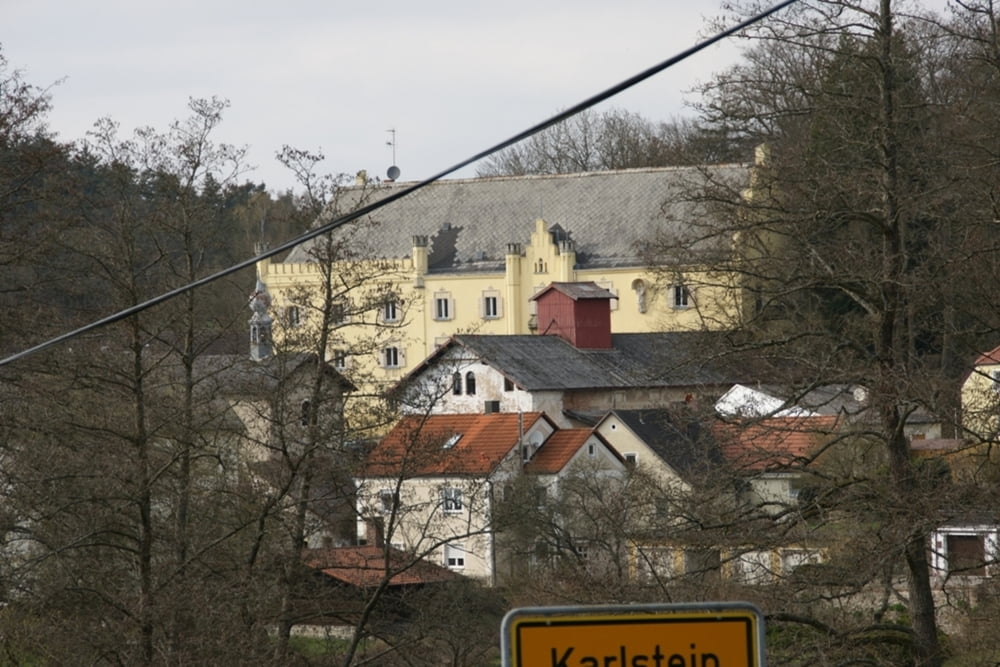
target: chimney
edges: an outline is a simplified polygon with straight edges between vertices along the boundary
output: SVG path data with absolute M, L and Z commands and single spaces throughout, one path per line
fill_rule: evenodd
M 537 326 L 540 334 L 558 335 L 579 349 L 608 349 L 612 347 L 610 318 L 612 293 L 593 282 L 559 282 L 551 284 L 531 298 L 537 302 Z
M 412 255 L 413 261 L 414 283 L 414 287 L 423 287 L 424 276 L 427 274 L 429 257 L 429 238 L 425 235 L 414 235 L 412 238 Z

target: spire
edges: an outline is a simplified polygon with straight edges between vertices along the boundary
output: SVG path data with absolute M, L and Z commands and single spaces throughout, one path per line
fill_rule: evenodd
M 254 313 L 249 320 L 250 328 L 250 355 L 253 360 L 260 361 L 272 356 L 272 325 L 273 321 L 268 312 L 271 302 L 271 298 L 263 281 L 258 277 L 255 289 L 249 300 L 249 306 Z

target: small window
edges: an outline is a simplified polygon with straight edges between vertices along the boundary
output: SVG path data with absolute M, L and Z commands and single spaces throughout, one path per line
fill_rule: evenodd
M 1000 393 L 1000 370 L 994 370 L 990 373 L 992 381 L 992 390 L 995 392 Z
M 398 347 L 392 346 L 383 349 L 382 356 L 383 366 L 386 368 L 399 368 L 401 365 L 401 355 Z
M 985 540 L 983 535 L 970 535 L 950 534 L 946 536 L 948 572 L 952 574 L 971 576 L 985 576 L 986 572 Z
M 461 512 L 463 508 L 462 493 L 460 489 L 449 487 L 441 490 L 442 506 L 444 511 L 451 513 Z
M 399 498 L 397 494 L 390 489 L 381 489 L 379 493 L 380 507 L 383 513 L 391 513 L 398 505 Z
M 635 452 L 627 452 L 622 455 L 627 465 L 633 465 L 637 464 L 638 460 L 638 454 Z
M 454 302 L 449 293 L 445 292 L 440 292 L 435 294 L 433 309 L 434 320 L 441 321 L 451 320 L 454 316 Z
M 462 395 L 462 375 L 457 371 L 453 373 L 452 380 L 452 393 L 455 395 Z
M 301 323 L 300 311 L 299 307 L 295 305 L 292 305 L 285 308 L 285 317 L 287 325 L 291 328 L 299 327 Z
M 500 294 L 498 291 L 489 290 L 484 292 L 480 301 L 480 314 L 483 319 L 499 319 L 502 315 L 502 304 Z
M 504 391 L 509 392 L 514 391 L 515 387 L 514 382 L 510 378 L 504 377 Z
M 338 370 L 345 370 L 347 367 L 347 351 L 342 349 L 336 349 L 333 354 L 333 365 Z
M 396 301 L 388 301 L 383 305 L 382 312 L 382 318 L 384 322 L 391 323 L 399 321 L 399 309 Z
M 675 309 L 682 309 L 690 307 L 691 303 L 690 295 L 690 291 L 688 287 L 684 285 L 674 285 L 671 290 L 672 298 L 672 304 Z
M 588 444 L 588 448 L 587 450 L 588 456 L 593 457 L 596 455 L 596 447 L 594 443 L 590 443 Z
M 331 305 L 330 318 L 332 323 L 337 324 L 345 323 L 347 319 L 347 312 L 346 305 L 342 302 L 336 302 Z
M 546 503 L 548 496 L 546 487 L 537 487 L 535 490 L 535 501 L 537 507 L 543 507 Z
M 446 567 L 454 569 L 461 569 L 465 567 L 465 552 L 461 544 L 455 543 L 445 545 L 444 554 L 444 560 Z
M 304 426 L 308 426 L 312 420 L 311 409 L 311 405 L 309 400 L 305 400 L 301 402 L 300 425 Z
M 476 395 L 476 381 L 474 373 L 470 371 L 466 373 L 465 380 L 465 390 L 467 395 Z
M 268 344 L 268 331 L 267 327 L 256 325 L 251 325 L 251 342 L 255 344 Z

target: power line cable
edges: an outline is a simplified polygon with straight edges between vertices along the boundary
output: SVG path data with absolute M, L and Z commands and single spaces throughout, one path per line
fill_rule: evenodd
M 602 102 L 669 68 L 708 47 L 760 21 L 799 0 L 784 0 L 776 5 L 706 39 L 672 57 L 580 102 L 548 119 L 533 126 L 426 179 L 313 229 L 278 246 L 215 273 L 83 326 L 0 360 L 0 367 L 99 328 L 120 321 L 196 288 L 255 265 L 259 261 L 274 256 L 312 239 L 332 231 L 347 223 L 369 214 L 475 162 L 513 145 Z

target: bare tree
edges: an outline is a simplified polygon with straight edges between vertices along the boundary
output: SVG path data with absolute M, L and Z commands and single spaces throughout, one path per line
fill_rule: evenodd
M 976 265 L 991 276 L 997 244 L 983 233 L 984 217 L 970 208 L 990 200 L 992 190 L 969 181 L 968 163 L 954 146 L 978 141 L 957 129 L 967 122 L 968 92 L 945 85 L 940 73 L 949 69 L 942 33 L 933 23 L 910 21 L 887 0 L 859 3 L 803 2 L 750 34 L 760 41 L 741 63 L 706 86 L 705 121 L 763 143 L 745 191 L 726 184 L 690 196 L 714 204 L 714 222 L 693 221 L 685 238 L 664 240 L 660 257 L 692 259 L 691 248 L 712 247 L 715 252 L 705 259 L 723 275 L 737 276 L 746 296 L 735 347 L 780 360 L 791 369 L 787 382 L 797 397 L 822 384 L 843 384 L 868 388 L 866 418 L 850 426 L 854 448 L 879 448 L 885 465 L 840 477 L 841 491 L 866 489 L 866 494 L 843 493 L 840 510 L 855 523 L 852 538 L 867 550 L 853 553 L 855 574 L 877 589 L 900 573 L 905 584 L 898 593 L 908 611 L 908 631 L 881 637 L 887 643 L 904 643 L 916 665 L 941 665 L 943 660 L 928 551 L 930 530 L 956 507 L 950 481 L 913 458 L 906 428 L 912 414 L 924 412 L 956 432 L 958 360 L 967 356 L 997 331 L 992 300 L 965 276 L 968 258 L 983 258 Z M 885 605 L 868 608 L 874 619 L 885 617 Z M 832 627 L 830 637 L 850 635 Z M 789 611 L 783 618 L 809 620 Z M 989 506 L 987 497 L 979 495 L 979 507 Z M 751 9 L 736 2 L 734 11 Z
M 728 140 L 719 142 L 710 132 L 703 132 L 690 120 L 654 123 L 633 112 L 611 109 L 604 112 L 584 111 L 488 158 L 477 170 L 478 176 L 573 173 L 579 172 L 682 165 L 724 161 L 732 156 Z

